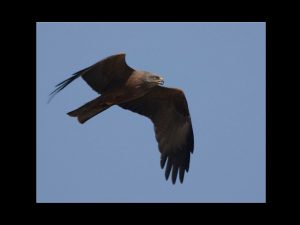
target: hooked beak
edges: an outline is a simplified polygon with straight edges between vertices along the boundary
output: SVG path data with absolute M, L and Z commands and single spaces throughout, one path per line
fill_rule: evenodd
M 159 85 L 163 85 L 164 84 L 164 80 L 163 77 L 160 77 L 158 81 L 158 82 Z

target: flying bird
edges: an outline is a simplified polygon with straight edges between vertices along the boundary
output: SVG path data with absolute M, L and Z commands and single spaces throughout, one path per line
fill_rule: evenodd
M 161 155 L 160 161 L 160 165 L 163 170 L 166 164 L 165 175 L 167 181 L 172 169 L 172 183 L 175 184 L 178 174 L 181 183 L 183 182 L 185 171 L 189 172 L 190 156 L 194 148 L 194 140 L 191 119 L 186 98 L 183 91 L 179 89 L 162 87 L 164 80 L 161 76 L 148 72 L 133 69 L 126 64 L 124 52 L 106 58 L 86 68 L 75 73 L 69 78 L 56 85 L 56 89 L 50 94 L 50 99 L 77 78 L 81 77 L 93 90 L 97 92 L 100 96 L 67 114 L 72 117 L 76 117 L 80 123 L 84 123 L 91 118 L 109 108 L 115 105 L 147 117 L 152 121 L 154 125 L 155 135 Z

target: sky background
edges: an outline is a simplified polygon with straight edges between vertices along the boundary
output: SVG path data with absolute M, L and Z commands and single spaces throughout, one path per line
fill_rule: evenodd
M 201 202 L 205 203 L 224 202 L 266 202 L 265 182 L 265 23 L 248 23 L 37 23 L 37 150 L 37 175 L 37 202 Z M 184 90 L 189 106 L 194 131 L 195 147 L 191 159 L 190 169 L 182 185 L 177 181 L 175 185 L 165 180 L 164 172 L 160 167 L 160 156 L 151 121 L 147 118 L 115 106 L 98 115 L 82 125 L 75 119 L 65 114 L 98 96 L 82 79 L 76 80 L 56 96 L 47 104 L 49 93 L 53 91 L 55 85 L 69 77 L 74 73 L 108 56 L 125 51 L 127 64 L 134 68 L 163 75 L 166 87 L 176 87 Z

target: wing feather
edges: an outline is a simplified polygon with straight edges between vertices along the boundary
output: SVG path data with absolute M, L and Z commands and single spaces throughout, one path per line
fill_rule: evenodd
M 165 177 L 168 179 L 172 169 L 172 182 L 175 183 L 179 170 L 179 179 L 182 184 L 184 177 L 184 173 L 189 171 L 190 155 L 193 151 L 194 145 L 194 141 L 192 125 L 187 102 L 184 94 L 180 89 L 167 88 L 158 86 L 153 88 L 152 88 L 150 92 L 141 98 L 121 104 L 119 106 L 150 118 L 154 124 L 155 134 L 161 154 L 161 159 L 160 164 L 162 169 L 166 164 Z
M 134 70 L 126 64 L 125 58 L 125 54 L 122 53 L 108 57 L 104 59 L 90 67 L 90 69 L 84 72 L 81 76 L 87 83 L 91 88 L 100 94 L 110 89 L 116 89 L 124 85 Z
M 49 101 L 59 92 L 63 89 L 73 81 L 79 77 L 82 77 L 91 88 L 98 93 L 101 94 L 106 91 L 111 89 L 115 89 L 119 88 L 126 83 L 127 79 L 130 77 L 134 70 L 126 64 L 125 57 L 125 53 L 120 54 L 112 55 L 98 62 L 93 65 L 79 71 L 75 73 L 69 78 L 63 81 L 56 85 L 56 89 L 51 93 Z

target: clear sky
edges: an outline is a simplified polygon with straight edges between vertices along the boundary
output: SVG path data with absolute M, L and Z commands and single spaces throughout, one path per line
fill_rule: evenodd
M 37 202 L 221 202 L 265 202 L 265 53 L 265 23 L 251 23 L 37 23 Z M 120 52 L 125 52 L 128 65 L 134 68 L 163 75 L 166 87 L 177 87 L 184 91 L 188 102 L 194 131 L 195 147 L 191 159 L 190 169 L 182 185 L 177 181 L 175 185 L 165 180 L 164 172 L 160 167 L 160 156 L 151 121 L 147 118 L 116 106 L 110 108 L 82 125 L 75 119 L 65 114 L 98 96 L 82 79 L 76 80 L 56 96 L 47 104 L 49 94 L 57 83 L 66 79 L 73 73 L 88 66 L 106 57 Z

